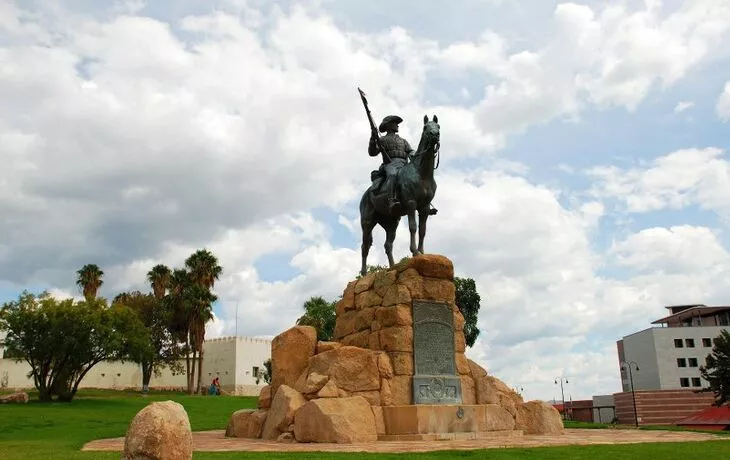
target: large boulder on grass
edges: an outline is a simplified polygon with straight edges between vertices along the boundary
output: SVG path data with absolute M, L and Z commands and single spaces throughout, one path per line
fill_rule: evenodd
M 515 419 L 515 429 L 522 430 L 526 434 L 553 435 L 560 435 L 565 433 L 563 422 L 559 411 L 553 406 L 543 401 L 530 401 L 517 406 L 517 413 Z
M 192 434 L 188 416 L 183 406 L 175 401 L 153 402 L 135 415 L 128 429 L 121 460 L 179 460 L 192 459 L 193 451 L 193 445 Z
M 226 437 L 251 438 L 260 438 L 265 421 L 267 417 L 267 410 L 242 409 L 234 412 L 231 417 L 227 426 L 225 434 Z
M 29 401 L 29 397 L 27 393 L 23 392 L 18 392 L 20 393 L 16 393 L 5 395 L 0 395 L 0 404 L 6 404 L 10 403 L 21 404 L 27 404 Z

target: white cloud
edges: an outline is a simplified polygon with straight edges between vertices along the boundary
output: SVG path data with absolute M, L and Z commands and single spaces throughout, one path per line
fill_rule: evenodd
M 709 147 L 704 149 L 682 149 L 657 158 L 649 164 L 624 170 L 614 166 L 602 166 L 589 169 L 588 175 L 596 181 L 591 192 L 593 196 L 618 199 L 625 204 L 627 211 L 640 213 L 665 209 L 679 209 L 692 205 L 717 211 L 725 215 L 730 210 L 728 206 L 730 195 L 727 184 L 730 179 L 730 162 L 723 157 L 724 151 L 718 148 Z
M 673 110 L 674 113 L 681 113 L 694 106 L 694 102 L 688 101 L 679 101 Z
M 702 270 L 714 271 L 714 267 L 722 266 L 730 260 L 729 255 L 714 232 L 707 228 L 685 225 L 669 228 L 648 228 L 630 236 L 625 240 L 615 244 L 610 251 L 616 258 L 616 264 L 628 267 L 647 273 L 675 273 L 698 272 Z
M 205 334 L 206 339 L 209 339 L 218 337 L 222 337 L 226 328 L 226 321 L 219 318 L 214 314 L 212 320 L 206 323 L 205 330 Z
M 719 97 L 716 104 L 716 111 L 719 117 L 725 122 L 730 121 L 730 81 L 725 84 L 723 91 Z

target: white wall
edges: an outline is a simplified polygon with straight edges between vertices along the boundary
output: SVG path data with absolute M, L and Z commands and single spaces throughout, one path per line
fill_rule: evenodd
M 230 392 L 235 388 L 235 369 L 236 365 L 235 348 L 235 342 L 229 338 L 218 338 L 205 341 L 204 346 L 203 378 L 202 383 L 205 388 L 209 386 L 214 378 L 218 377 L 223 391 Z
M 243 337 L 238 337 L 236 341 L 236 386 L 235 390 L 236 394 L 249 395 L 258 395 L 260 391 L 266 384 L 262 377 L 256 384 L 256 375 L 254 375 L 254 367 L 257 367 L 260 373 L 265 372 L 264 362 L 271 357 L 271 340 Z
M 256 365 L 263 368 L 263 362 L 271 356 L 271 340 L 229 337 L 207 340 L 204 344 L 204 356 L 202 384 L 206 389 L 215 377 L 219 377 L 222 390 L 230 394 L 241 395 L 258 396 L 265 383 L 262 378 L 257 386 L 251 368 Z M 129 362 L 103 362 L 96 365 L 82 380 L 79 388 L 103 388 L 112 389 L 141 388 L 142 378 L 141 368 L 138 364 Z M 10 388 L 33 388 L 33 380 L 27 376 L 31 369 L 25 361 L 17 361 L 13 359 L 0 359 L 0 383 Z M 158 378 L 153 374 L 150 384 L 151 389 L 182 389 L 186 387 L 186 378 L 184 373 L 175 375 L 166 367 Z
M 141 368 L 137 363 L 126 362 L 106 361 L 98 364 L 92 368 L 79 385 L 80 388 L 97 388 L 112 389 L 141 388 L 142 378 Z M 33 379 L 27 375 L 32 369 L 25 361 L 17 361 L 13 359 L 0 359 L 0 382 L 7 380 L 7 388 L 34 388 Z M 169 389 L 183 388 L 186 384 L 185 374 L 173 375 L 169 369 L 164 369 L 158 379 L 153 374 L 150 385 L 152 388 Z

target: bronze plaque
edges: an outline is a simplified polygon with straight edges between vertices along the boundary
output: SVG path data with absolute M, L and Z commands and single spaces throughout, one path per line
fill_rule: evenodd
M 456 371 L 454 337 L 453 313 L 450 305 L 445 303 L 419 300 L 413 300 L 412 305 L 413 311 L 414 357 L 415 373 L 413 382 L 414 400 L 415 404 L 462 403 L 460 379 Z

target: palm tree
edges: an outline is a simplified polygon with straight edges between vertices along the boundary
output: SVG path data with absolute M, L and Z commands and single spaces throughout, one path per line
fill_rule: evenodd
M 189 272 L 193 282 L 209 289 L 213 288 L 216 280 L 218 280 L 222 272 L 222 267 L 218 264 L 218 260 L 212 253 L 204 249 L 200 249 L 186 259 L 185 265 Z
M 187 271 L 183 269 L 174 269 L 170 276 L 169 293 L 165 298 L 165 302 L 168 308 L 172 313 L 169 327 L 172 334 L 177 338 L 178 342 L 185 342 L 186 375 L 188 380 L 188 392 L 192 394 L 193 388 L 193 378 L 191 372 L 191 344 L 189 330 L 188 309 L 188 299 L 190 283 L 190 277 Z
M 156 264 L 147 274 L 147 279 L 150 284 L 154 294 L 157 299 L 162 299 L 165 295 L 167 290 L 170 286 L 172 273 L 170 269 L 164 264 Z
M 202 346 L 205 334 L 205 324 L 212 319 L 212 304 L 217 298 L 209 292 L 214 286 L 216 280 L 218 280 L 222 272 L 222 268 L 218 263 L 217 258 L 209 251 L 205 249 L 199 249 L 185 260 L 185 266 L 187 269 L 192 283 L 203 288 L 209 293 L 206 297 L 201 293 L 194 295 L 195 313 L 189 316 L 190 324 L 189 331 L 193 332 L 194 336 L 190 338 L 197 348 L 199 363 L 197 389 L 199 391 L 201 387 L 203 359 L 203 351 Z M 202 305 L 205 301 L 209 301 L 207 306 Z
M 195 376 L 196 354 L 198 359 L 198 370 L 196 392 L 200 392 L 202 380 L 203 350 L 203 346 L 205 339 L 205 326 L 209 321 L 213 319 L 212 304 L 218 299 L 209 290 L 197 284 L 194 284 L 188 287 L 186 295 L 187 301 L 187 320 L 189 328 L 189 341 L 192 346 L 193 357 L 192 358 L 192 374 L 189 383 L 189 391 L 192 390 L 192 385 Z
M 84 296 L 87 301 L 95 300 L 99 288 L 100 288 L 103 283 L 102 276 L 103 278 L 104 273 L 96 264 L 87 264 L 77 271 L 77 279 L 76 283 L 82 290 Z

